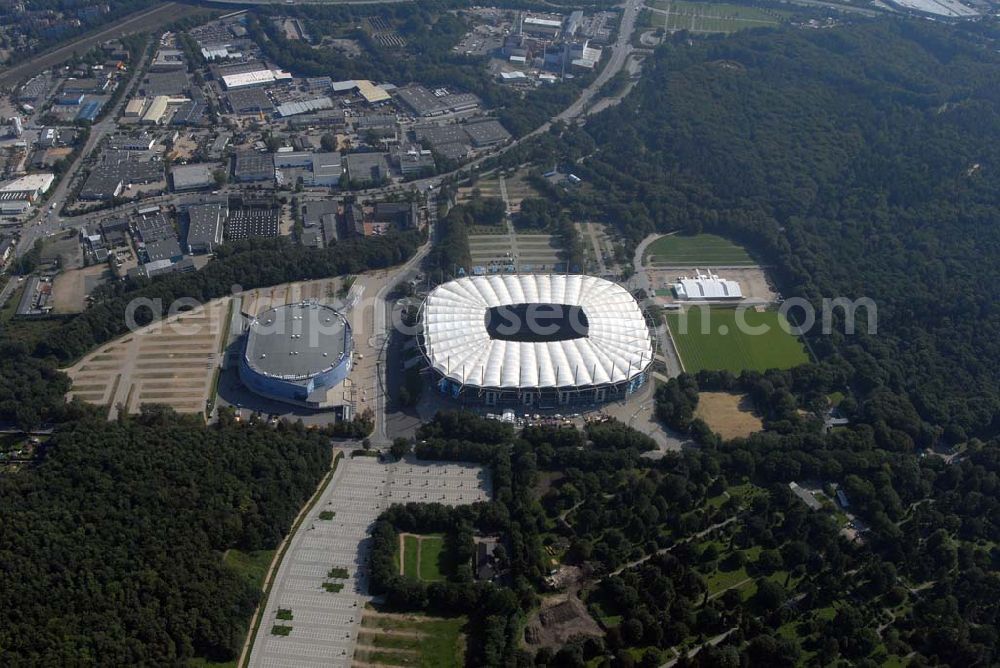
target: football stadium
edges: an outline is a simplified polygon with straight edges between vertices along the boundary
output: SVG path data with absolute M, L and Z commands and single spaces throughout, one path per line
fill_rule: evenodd
M 312 408 L 323 408 L 339 402 L 328 400 L 330 391 L 344 381 L 350 371 L 353 347 L 351 328 L 345 317 L 333 308 L 313 302 L 306 302 L 284 305 L 264 311 L 250 323 L 239 370 L 240 379 L 250 390 L 267 398 Z
M 632 295 L 620 285 L 597 277 L 581 275 L 495 275 L 460 278 L 436 287 L 420 306 L 421 332 L 419 343 L 440 391 L 468 402 L 491 406 L 533 406 L 539 409 L 597 404 L 627 397 L 645 382 L 653 354 L 653 341 L 641 308 Z

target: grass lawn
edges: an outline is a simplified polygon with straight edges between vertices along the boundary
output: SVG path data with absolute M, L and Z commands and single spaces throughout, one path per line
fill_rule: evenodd
M 743 320 L 750 329 L 766 325 L 767 331 L 761 334 L 740 331 L 737 325 L 737 309 L 724 309 L 692 308 L 683 313 L 673 312 L 664 314 L 687 372 L 692 373 L 702 370 L 728 370 L 736 374 L 744 370 L 786 369 L 809 362 L 809 357 L 801 341 L 781 328 L 782 315 L 774 311 L 758 312 L 750 309 L 742 311 Z
M 420 666 L 424 668 L 459 668 L 464 665 L 465 638 L 462 631 L 468 620 L 464 617 L 446 618 L 409 615 L 363 616 L 361 623 L 362 629 L 358 636 L 358 648 L 355 655 L 356 660 L 387 665 Z
M 419 559 L 419 537 L 408 535 L 403 537 L 403 576 L 419 579 L 418 567 Z
M 446 579 L 446 575 L 453 570 L 444 561 L 444 536 L 439 534 L 422 536 L 408 535 L 403 536 L 403 575 L 422 581 L 429 582 L 442 581 Z
M 442 562 L 443 557 L 444 541 L 443 536 L 424 536 L 420 541 L 420 555 L 419 578 L 424 581 L 441 581 L 445 579 L 442 569 L 444 565 Z
M 661 237 L 650 244 L 645 250 L 644 263 L 650 263 L 654 265 L 679 266 L 688 266 L 704 268 L 723 265 L 742 265 L 751 266 L 757 264 L 743 248 L 717 235 L 705 234 L 686 236 L 676 234 Z
M 655 8 L 669 11 L 669 15 L 656 13 L 651 19 L 651 26 L 656 27 L 664 27 L 669 30 L 679 30 L 684 29 L 696 32 L 715 32 L 728 33 L 743 29 L 777 25 L 786 17 L 787 13 L 766 9 L 726 3 L 710 2 L 690 2 L 686 0 L 655 0 L 649 5 Z
M 262 588 L 265 575 L 274 555 L 274 550 L 264 550 L 245 552 L 235 549 L 229 549 L 224 556 L 224 563 L 246 579 L 258 589 Z

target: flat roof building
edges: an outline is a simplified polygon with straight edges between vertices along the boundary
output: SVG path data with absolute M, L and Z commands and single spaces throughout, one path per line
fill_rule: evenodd
M 431 91 L 422 86 L 417 85 L 398 89 L 395 95 L 418 116 L 425 117 L 435 116 L 453 112 L 465 111 L 477 108 L 481 102 L 478 97 L 470 93 L 451 93 L 442 88 Z
M 498 145 L 506 142 L 511 139 L 511 135 L 498 121 L 491 119 L 481 121 L 468 123 L 464 125 L 464 129 L 475 147 L 482 148 Z
M 220 166 L 213 164 L 189 164 L 172 166 L 171 174 L 173 189 L 177 191 L 193 190 L 211 187 L 216 184 L 214 172 Z
M 225 220 L 228 214 L 228 205 L 222 201 L 203 204 L 193 205 L 187 208 L 187 214 L 188 224 L 185 245 L 189 253 L 213 253 L 216 247 L 222 244 Z
M 236 181 L 243 182 L 274 182 L 274 154 L 251 151 L 238 151 L 234 157 L 234 164 L 233 175 Z
M 133 118 L 141 116 L 146 103 L 145 97 L 133 97 L 125 107 L 124 116 L 127 117 Z

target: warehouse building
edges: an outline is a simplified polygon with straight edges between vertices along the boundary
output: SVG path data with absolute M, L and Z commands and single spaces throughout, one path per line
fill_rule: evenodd
M 346 162 L 348 179 L 353 186 L 372 184 L 379 184 L 389 178 L 389 166 L 383 153 L 351 153 L 346 155 Z
M 273 200 L 245 200 L 241 198 L 232 198 L 229 203 L 229 213 L 225 226 L 225 238 L 231 241 L 249 238 L 273 238 L 279 236 L 280 226 L 280 208 Z
M 187 208 L 187 231 L 185 239 L 185 245 L 188 253 L 197 254 L 204 254 L 213 253 L 216 247 L 223 243 L 223 234 L 225 222 L 228 215 L 228 205 L 224 202 L 214 202 L 210 203 L 193 205 Z
M 480 105 L 480 99 L 472 93 L 450 93 L 446 88 L 439 88 L 432 92 L 422 86 L 416 85 L 398 89 L 395 94 L 403 104 L 413 111 L 415 115 L 422 117 L 429 117 L 475 109 Z
M 476 148 L 485 148 L 499 145 L 505 143 L 511 139 L 511 134 L 497 121 L 493 119 L 487 119 L 481 121 L 466 123 L 463 128 Z
M 233 176 L 236 181 L 245 183 L 262 182 L 274 182 L 274 158 L 272 154 L 253 151 L 238 151 L 234 156 Z
M 214 170 L 220 167 L 214 164 L 189 164 L 172 166 L 171 175 L 174 191 L 187 191 L 208 188 L 216 185 Z

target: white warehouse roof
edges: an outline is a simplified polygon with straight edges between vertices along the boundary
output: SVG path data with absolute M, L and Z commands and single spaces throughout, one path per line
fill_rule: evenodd
M 603 279 L 581 275 L 494 275 L 462 278 L 440 285 L 429 294 L 423 306 L 424 347 L 429 363 L 437 372 L 454 381 L 466 385 L 507 388 L 576 387 L 620 383 L 639 375 L 652 360 L 652 341 L 641 310 L 634 297 L 621 286 Z M 490 336 L 487 323 L 490 308 L 535 304 L 580 307 L 586 321 L 585 335 L 560 340 L 518 341 Z
M 686 300 L 712 300 L 741 299 L 743 295 L 739 283 L 735 281 L 721 278 L 717 275 L 711 273 L 703 274 L 699 272 L 693 277 L 680 277 L 674 286 L 678 298 Z

